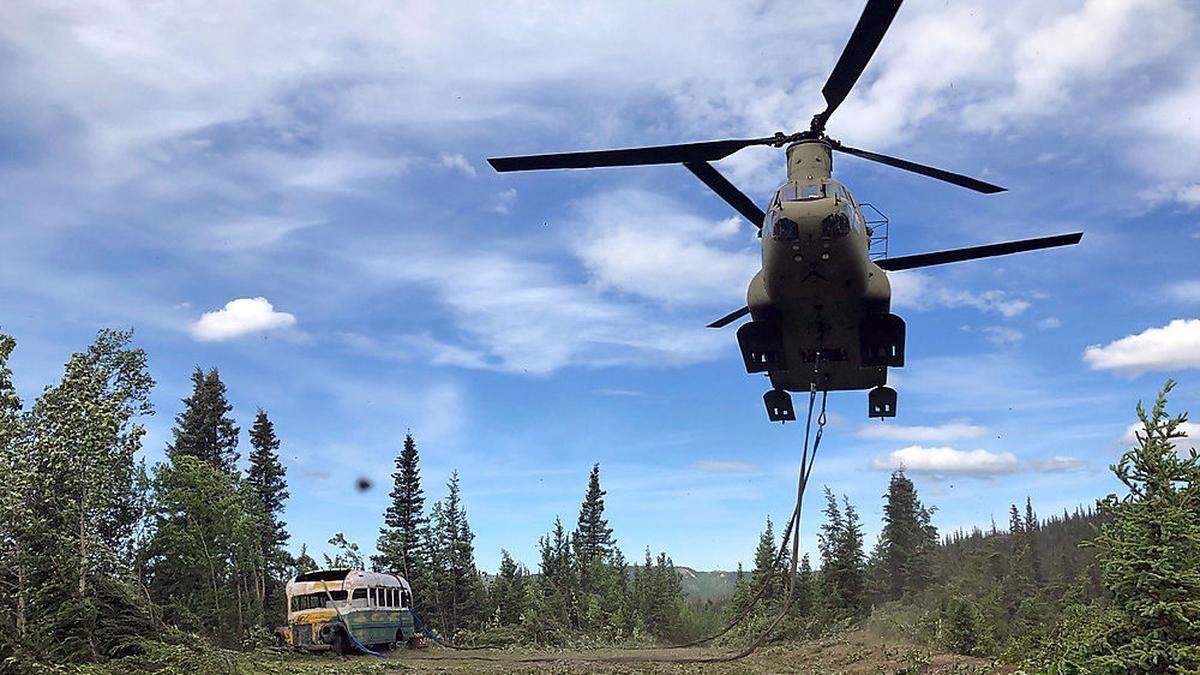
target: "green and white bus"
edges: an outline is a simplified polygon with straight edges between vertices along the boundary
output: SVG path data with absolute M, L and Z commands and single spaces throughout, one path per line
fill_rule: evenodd
M 361 570 L 329 569 L 303 573 L 288 582 L 286 590 L 288 603 L 287 625 L 277 630 L 288 645 L 301 650 L 331 650 L 340 655 L 356 651 L 355 642 L 375 651 L 386 651 L 398 643 L 407 643 L 415 634 L 412 610 L 412 591 L 407 581 L 395 575 Z

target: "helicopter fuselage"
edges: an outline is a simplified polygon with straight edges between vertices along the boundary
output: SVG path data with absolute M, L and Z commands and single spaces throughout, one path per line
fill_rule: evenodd
M 831 177 L 831 148 L 818 140 L 794 144 L 787 149 L 789 182 L 779 189 L 768 207 L 761 231 L 762 268 L 749 285 L 747 303 L 754 322 L 778 341 L 778 367 L 765 370 L 775 388 L 790 391 L 808 391 L 816 376 L 819 390 L 860 390 L 885 384 L 886 366 L 864 365 L 860 347 L 869 317 L 888 314 L 890 305 L 890 286 L 885 273 L 870 259 L 870 233 L 859 206 L 845 186 Z

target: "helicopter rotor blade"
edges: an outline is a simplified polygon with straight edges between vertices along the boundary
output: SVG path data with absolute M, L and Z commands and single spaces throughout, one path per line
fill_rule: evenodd
M 781 144 L 781 134 L 777 136 L 748 139 L 733 139 L 647 147 L 492 158 L 487 160 L 497 172 L 646 165 L 716 161 L 744 148 L 755 145 Z
M 684 162 L 685 167 L 757 228 L 761 229 L 766 215 L 752 200 L 729 181 L 708 162 Z
M 831 140 L 831 146 L 835 150 L 940 180 L 983 193 L 992 194 L 1006 191 L 1006 188 L 985 182 L 968 176 L 905 160 L 844 145 L 839 142 Z
M 876 264 L 881 268 L 888 271 L 897 271 L 1003 255 L 1076 244 L 1080 242 L 1083 232 L 1066 234 L 986 245 L 877 260 Z
M 743 307 L 707 325 L 707 327 L 717 329 L 722 328 L 750 313 L 748 306 L 743 306 Z
M 814 119 L 814 131 L 823 130 L 826 121 L 845 99 L 865 69 L 897 13 L 903 0 L 869 0 L 839 59 L 822 89 L 827 108 Z

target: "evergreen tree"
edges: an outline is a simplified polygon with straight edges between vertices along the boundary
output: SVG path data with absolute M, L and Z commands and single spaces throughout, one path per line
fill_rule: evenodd
M 500 625 L 514 625 L 519 624 L 525 607 L 527 571 L 513 560 L 508 552 L 501 549 L 501 561 L 498 574 L 492 584 L 491 593 L 496 613 L 495 618 Z
M 599 477 L 599 463 L 592 467 L 587 492 L 579 513 L 577 528 L 572 536 L 576 558 L 583 566 L 611 553 L 615 543 L 612 537 L 612 532 L 603 516 L 605 491 L 601 489 Z
M 682 615 L 684 605 L 681 581 L 671 559 L 664 552 L 660 552 L 655 562 L 652 574 L 650 611 L 647 618 L 653 634 L 662 639 L 677 639 L 681 637 Z
M 478 624 L 482 608 L 484 591 L 474 560 L 473 534 L 470 528 L 462 502 L 457 471 L 453 472 L 447 484 L 447 497 L 438 512 L 435 524 L 440 552 L 442 585 L 440 613 L 444 632 L 450 633 L 458 629 L 472 627 Z
M 541 610 L 548 625 L 559 631 L 573 628 L 575 624 L 575 598 L 578 586 L 577 576 L 570 545 L 570 539 L 563 526 L 560 518 L 556 517 L 552 531 L 539 539 L 539 548 L 540 558 L 539 567 L 541 587 L 539 592 L 542 597 Z
M 781 557 L 779 565 L 774 564 L 779 545 L 775 540 L 775 535 L 772 520 L 768 516 L 765 528 L 761 534 L 754 556 L 755 567 L 751 574 L 749 584 L 751 594 L 756 593 L 763 584 L 767 585 L 762 596 L 763 606 L 777 606 L 784 601 L 784 593 L 786 588 L 788 564 L 785 559 L 787 554 Z
M 415 585 L 426 582 L 426 552 L 424 546 L 426 538 L 425 530 L 428 522 L 424 516 L 424 495 L 420 484 L 419 455 L 412 433 L 407 433 L 402 448 L 395 460 L 396 471 L 392 474 L 393 488 L 389 496 L 391 501 L 384 515 L 384 525 L 381 529 L 377 544 L 378 555 L 372 557 L 375 568 L 396 572 Z
M 1171 417 L 1166 410 L 1167 396 L 1175 383 L 1168 381 L 1148 413 L 1139 402 L 1136 410 L 1143 429 L 1136 434 L 1136 446 L 1126 452 L 1111 470 L 1129 491 L 1125 496 L 1110 495 L 1098 504 L 1103 519 L 1094 544 L 1099 550 L 1104 587 L 1112 594 L 1112 607 L 1099 634 L 1068 651 L 1082 672 L 1163 673 L 1200 672 L 1200 470 L 1200 456 L 1194 447 L 1184 455 L 1176 450 L 1176 442 L 1183 436 L 1186 413 Z
M 1036 582 L 1040 583 L 1044 578 L 1038 542 L 1038 533 L 1040 529 L 1040 524 L 1032 505 L 1031 498 L 1027 495 L 1024 520 L 1024 531 L 1029 554 L 1031 578 Z
M 191 396 L 182 400 L 185 406 L 184 411 L 176 417 L 173 432 L 174 441 L 167 446 L 167 455 L 172 461 L 179 456 L 193 456 L 229 473 L 236 471 L 238 434 L 240 430 L 229 415 L 232 409 L 226 398 L 226 388 L 216 368 L 211 368 L 206 375 L 198 366 L 192 374 L 193 392 Z
M 285 547 L 290 537 L 282 518 L 285 500 L 289 497 L 286 481 L 286 471 L 279 459 L 280 442 L 275 433 L 273 424 L 264 410 L 259 408 L 250 435 L 252 450 L 249 457 L 250 464 L 246 479 L 257 507 L 259 538 L 259 554 L 263 564 L 256 581 L 267 625 L 271 626 L 282 619 L 286 610 L 275 600 L 282 597 L 282 578 L 290 558 Z
M 825 493 L 827 505 L 825 509 L 826 521 L 818 538 L 822 559 L 822 577 L 826 588 L 825 599 L 830 608 L 838 613 L 854 616 L 862 614 L 865 609 L 865 569 L 862 527 L 856 512 L 845 496 L 840 510 L 834 494 L 826 486 Z
M 817 605 L 817 597 L 818 591 L 815 576 L 810 563 L 809 557 L 806 553 L 801 559 L 795 584 L 795 598 L 793 602 L 793 614 L 797 616 L 809 616 Z
M 883 525 L 874 561 L 884 600 L 898 599 L 907 593 L 914 593 L 924 589 L 931 579 L 930 555 L 937 540 L 937 530 L 930 524 L 931 512 L 923 506 L 919 500 L 914 486 L 901 469 L 892 473 L 887 492 L 884 496 Z
M 236 476 L 204 459 L 188 454 L 178 454 L 172 461 L 156 465 L 153 472 L 153 533 L 142 552 L 147 584 L 157 603 L 162 606 L 164 619 L 180 628 L 209 636 L 225 647 L 237 647 L 248 627 L 263 622 L 260 594 L 253 592 L 255 573 L 262 568 L 260 519 L 255 517 L 256 497 Z

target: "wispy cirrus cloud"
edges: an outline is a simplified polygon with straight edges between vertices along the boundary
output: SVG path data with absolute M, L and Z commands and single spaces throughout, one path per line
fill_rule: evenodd
M 998 314 L 1006 318 L 1016 317 L 1031 307 L 1031 301 L 997 289 L 981 291 L 946 286 L 929 275 L 918 271 L 905 271 L 888 275 L 893 289 L 893 304 L 898 307 L 907 307 L 920 310 L 928 310 L 936 308 L 971 308 L 981 312 Z
M 753 473 L 759 471 L 760 467 L 755 464 L 743 461 L 729 460 L 702 460 L 692 464 L 693 468 L 703 472 L 728 473 Z
M 988 430 L 986 427 L 965 422 L 950 422 L 941 425 L 931 426 L 911 426 L 892 424 L 868 424 L 863 426 L 856 432 L 856 436 L 863 439 L 899 441 L 919 443 L 941 442 L 977 438 L 987 434 Z

